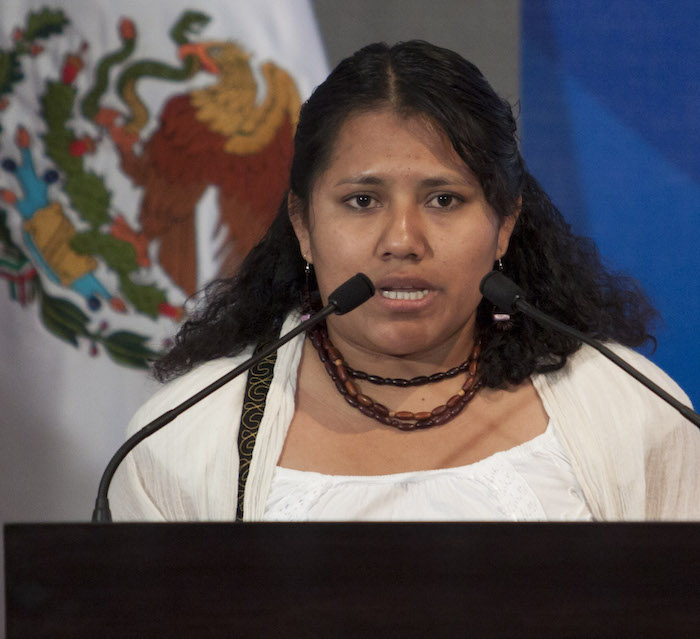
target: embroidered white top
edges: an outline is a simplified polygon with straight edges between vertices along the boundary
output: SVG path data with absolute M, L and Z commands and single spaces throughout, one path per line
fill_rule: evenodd
M 274 476 L 263 519 L 267 521 L 580 521 L 591 521 L 592 517 L 570 463 L 551 424 L 544 433 L 525 443 L 466 466 L 374 476 L 351 476 L 329 475 L 277 467 Z

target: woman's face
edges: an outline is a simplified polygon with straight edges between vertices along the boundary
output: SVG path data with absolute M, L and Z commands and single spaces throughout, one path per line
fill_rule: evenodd
M 313 264 L 324 305 L 330 292 L 356 272 L 364 272 L 375 283 L 376 293 L 370 300 L 347 315 L 330 317 L 328 323 L 332 338 L 343 353 L 348 347 L 382 355 L 421 356 L 431 353 L 434 360 L 445 361 L 453 351 L 465 356 L 472 342 L 477 307 L 482 298 L 478 288 L 482 277 L 492 269 L 494 261 L 505 253 L 516 216 L 509 216 L 502 224 L 487 202 L 478 180 L 453 149 L 445 135 L 418 117 L 401 117 L 386 109 L 353 115 L 341 127 L 326 169 L 316 180 L 311 191 L 307 217 L 292 213 L 292 220 L 305 259 Z

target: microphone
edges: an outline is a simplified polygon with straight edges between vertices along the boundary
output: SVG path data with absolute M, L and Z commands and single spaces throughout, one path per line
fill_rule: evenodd
M 684 405 L 604 345 L 581 332 L 557 320 L 541 311 L 526 301 L 524 291 L 499 271 L 491 271 L 482 280 L 480 284 L 480 291 L 486 299 L 504 312 L 512 312 L 519 311 L 526 315 L 545 327 L 574 338 L 591 346 L 634 378 L 674 408 L 693 424 L 700 427 L 700 415 L 689 407 Z
M 342 284 L 329 295 L 329 303 L 321 310 L 229 372 L 174 408 L 149 423 L 128 439 L 116 452 L 107 465 L 101 479 L 92 518 L 92 523 L 112 521 L 108 498 L 108 490 L 115 471 L 129 452 L 145 439 L 172 421 L 177 417 L 200 401 L 267 357 L 296 336 L 314 326 L 331 314 L 344 314 L 351 311 L 372 297 L 375 291 L 374 285 L 366 275 L 359 273 Z

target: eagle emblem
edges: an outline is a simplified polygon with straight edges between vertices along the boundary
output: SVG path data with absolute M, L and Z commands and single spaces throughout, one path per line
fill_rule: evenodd
M 170 28 L 172 60 L 134 59 L 138 37 L 137 24 L 125 17 L 115 27 L 120 45 L 89 65 L 90 44 L 84 41 L 78 49 L 63 54 L 54 77 L 43 77 L 40 92 L 33 88 L 34 111 L 18 103 L 29 94 L 26 70 L 51 54 L 51 45 L 61 39 L 70 27 L 69 17 L 61 10 L 44 9 L 28 13 L 24 24 L 14 28 L 11 45 L 0 51 L 0 277 L 8 283 L 10 296 L 25 307 L 37 306 L 45 328 L 76 347 L 85 342 L 94 356 L 103 351 L 120 364 L 143 367 L 156 355 L 182 315 L 185 301 L 204 283 L 198 269 L 205 251 L 213 252 L 217 276 L 231 275 L 271 222 L 285 193 L 300 99 L 291 75 L 269 60 L 256 66 L 251 55 L 237 42 L 196 40 L 211 18 L 197 11 L 184 11 Z M 198 218 L 204 200 L 215 202 L 216 218 L 212 225 L 216 242 L 203 243 L 198 236 Z M 152 99 L 154 85 L 162 101 Z

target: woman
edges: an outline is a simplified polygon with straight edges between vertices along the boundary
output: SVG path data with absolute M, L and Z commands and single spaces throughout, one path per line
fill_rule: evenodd
M 700 434 L 665 404 L 587 347 L 538 327 L 527 318 L 502 316 L 479 295 L 479 282 L 492 268 L 500 268 L 526 291 L 529 300 L 566 323 L 610 343 L 628 360 L 683 401 L 688 399 L 662 371 L 627 347 L 644 343 L 654 312 L 635 284 L 605 272 L 591 243 L 575 236 L 526 169 L 517 147 L 513 115 L 475 67 L 454 53 L 416 40 L 391 47 L 371 44 L 340 64 L 303 107 L 296 135 L 289 196 L 263 241 L 250 253 L 237 276 L 210 286 L 205 307 L 184 325 L 171 352 L 156 367 L 157 376 L 170 382 L 136 414 L 130 429 L 137 429 L 234 367 L 255 349 L 287 331 L 343 281 L 360 270 L 373 279 L 378 293 L 350 314 L 332 317 L 308 338 L 300 336 L 278 351 L 271 379 L 263 367 L 248 379 L 238 378 L 139 446 L 126 461 L 111 494 L 115 516 L 128 519 L 270 519 L 499 520 L 700 518 Z

